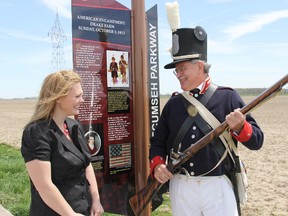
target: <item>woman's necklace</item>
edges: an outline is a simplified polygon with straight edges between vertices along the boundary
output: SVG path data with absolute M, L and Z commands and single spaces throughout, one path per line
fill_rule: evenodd
M 69 131 L 68 131 L 66 123 L 63 124 L 64 128 L 64 135 L 67 136 L 69 135 Z

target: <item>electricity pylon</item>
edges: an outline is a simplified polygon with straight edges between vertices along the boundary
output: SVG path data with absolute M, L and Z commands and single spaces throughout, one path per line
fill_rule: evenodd
M 51 70 L 52 72 L 57 71 L 63 69 L 65 69 L 66 66 L 64 52 L 63 47 L 64 43 L 67 39 L 66 35 L 65 35 L 59 20 L 58 17 L 58 11 L 56 14 L 56 18 L 54 24 L 51 29 L 49 33 L 48 31 L 48 36 L 50 36 L 52 43 L 53 48 L 52 55 L 51 66 Z

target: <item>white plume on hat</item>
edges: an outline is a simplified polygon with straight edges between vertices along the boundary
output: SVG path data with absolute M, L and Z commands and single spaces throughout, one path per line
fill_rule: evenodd
M 179 5 L 177 1 L 176 1 L 172 3 L 171 2 L 167 2 L 166 5 L 166 9 L 168 22 L 173 33 L 176 29 L 178 29 L 180 25 L 179 9 Z

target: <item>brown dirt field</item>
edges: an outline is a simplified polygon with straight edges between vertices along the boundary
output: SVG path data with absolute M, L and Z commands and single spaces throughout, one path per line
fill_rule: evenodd
M 246 205 L 242 207 L 242 216 L 283 216 L 288 215 L 288 159 L 287 155 L 288 149 L 288 129 L 287 125 L 288 119 L 287 111 L 288 105 L 288 96 L 277 96 L 252 112 L 253 117 L 254 117 L 263 131 L 265 136 L 265 141 L 263 147 L 258 151 L 251 151 L 241 146 L 239 150 L 243 161 L 248 168 L 248 179 L 249 183 L 248 192 L 248 201 Z M 28 121 L 32 114 L 36 100 L 0 100 L 0 143 L 5 143 L 15 147 L 19 148 L 23 128 Z M 242 97 L 247 103 L 255 97 Z M 166 102 L 168 98 L 161 98 L 161 108 Z
M 29 99 L 25 100 L 18 99 L 16 100 L 0 100 L 0 143 L 6 143 L 12 146 L 16 147 L 20 147 L 20 144 L 23 128 L 28 122 L 33 113 L 34 107 L 36 103 L 36 100 Z

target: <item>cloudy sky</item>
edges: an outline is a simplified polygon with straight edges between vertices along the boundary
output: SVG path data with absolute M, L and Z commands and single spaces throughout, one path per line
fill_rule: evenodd
M 208 62 L 212 64 L 211 73 L 212 81 L 217 84 L 238 88 L 263 87 L 269 87 L 281 78 L 287 74 L 288 58 L 288 0 L 197 0 L 179 0 L 180 14 L 180 27 L 194 28 L 196 26 L 202 26 L 208 34 Z M 65 63 L 67 68 L 73 68 L 72 61 L 71 0 L 30 0 L 25 2 L 17 0 L 0 0 L 0 57 L 1 61 L 0 98 L 21 98 L 37 96 L 44 77 L 51 72 L 52 48 L 52 42 L 49 34 L 54 24 L 57 12 L 63 30 L 67 39 L 64 43 Z M 171 31 L 166 16 L 165 1 L 146 0 L 146 10 L 158 3 L 159 41 L 160 91 L 161 95 L 179 90 L 179 84 L 171 70 L 166 70 L 162 67 L 171 60 L 168 50 L 171 46 Z M 124 5 L 131 9 L 131 0 L 118 0 Z

